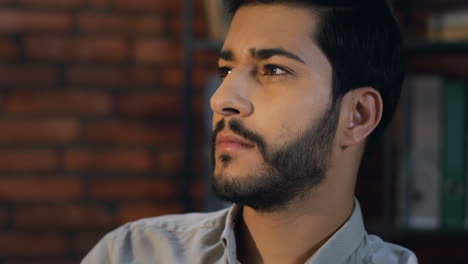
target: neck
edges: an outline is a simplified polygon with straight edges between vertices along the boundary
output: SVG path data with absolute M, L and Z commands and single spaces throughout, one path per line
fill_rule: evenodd
M 307 195 L 290 202 L 288 206 L 283 210 L 272 212 L 259 212 L 247 206 L 242 209 L 242 220 L 239 224 L 238 232 L 236 235 L 239 249 L 238 256 L 241 263 L 264 263 L 273 264 L 280 263 L 297 264 L 306 262 L 350 217 L 354 208 L 354 189 L 359 167 L 359 163 L 363 148 L 350 148 L 342 150 L 351 153 L 332 156 L 325 180 L 317 186 Z
M 293 203 L 287 208 L 281 211 L 275 212 L 258 212 L 247 206 L 244 207 L 242 213 L 243 220 L 238 227 L 237 233 L 239 248 L 238 255 L 242 263 L 304 263 L 345 223 L 352 213 L 354 202 L 353 195 L 350 197 L 337 197 L 336 193 L 333 194 L 333 199 L 329 199 L 331 195 L 319 194 L 320 190 L 315 190 L 314 194 Z

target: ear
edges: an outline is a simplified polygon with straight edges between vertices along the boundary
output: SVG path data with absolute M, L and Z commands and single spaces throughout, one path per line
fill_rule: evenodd
M 344 95 L 342 101 L 341 115 L 339 127 L 340 131 L 339 142 L 340 147 L 344 149 L 355 145 L 365 141 L 365 140 L 377 126 L 379 123 L 382 115 L 383 107 L 383 102 L 380 93 L 372 87 L 362 87 L 353 90 Z

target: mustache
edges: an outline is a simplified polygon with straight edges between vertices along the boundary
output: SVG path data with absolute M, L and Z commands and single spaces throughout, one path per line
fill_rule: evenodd
M 236 119 L 231 119 L 228 124 L 229 129 L 235 134 L 243 138 L 248 141 L 255 143 L 263 156 L 265 156 L 266 152 L 266 144 L 264 138 L 259 134 L 247 129 L 241 121 Z M 216 145 L 216 138 L 219 132 L 225 129 L 226 125 L 226 121 L 223 119 L 216 123 L 215 128 L 212 133 L 211 138 L 211 142 L 213 147 L 217 146 Z

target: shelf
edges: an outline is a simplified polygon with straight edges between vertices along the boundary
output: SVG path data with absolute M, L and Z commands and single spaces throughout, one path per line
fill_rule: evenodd
M 468 53 L 468 42 L 435 42 L 423 41 L 409 40 L 411 41 L 406 41 L 404 45 L 406 50 L 410 54 L 426 54 L 449 53 Z M 201 40 L 193 40 L 192 51 L 207 50 L 220 50 L 223 44 L 223 41 Z
M 468 229 L 445 229 L 441 228 L 437 229 L 424 229 L 406 228 L 394 226 L 389 227 L 384 225 L 366 225 L 366 230 L 371 234 L 377 234 L 382 236 L 385 235 L 389 236 L 408 237 L 438 237 L 438 236 L 459 238 L 458 237 L 464 238 L 468 238 Z
M 405 42 L 405 47 L 408 53 L 413 54 L 429 54 L 446 53 L 444 54 L 451 53 L 468 53 L 468 42 L 440 42 L 418 41 L 413 40 Z

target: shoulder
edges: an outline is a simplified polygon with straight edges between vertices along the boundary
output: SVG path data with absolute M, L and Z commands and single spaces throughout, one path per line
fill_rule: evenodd
M 124 243 L 130 240 L 157 240 L 160 242 L 167 240 L 175 241 L 178 240 L 184 240 L 185 243 L 189 242 L 186 236 L 195 237 L 198 235 L 207 235 L 207 232 L 212 233 L 219 233 L 220 236 L 225 225 L 225 219 L 229 209 L 226 209 L 215 212 L 209 213 L 193 213 L 161 216 L 159 217 L 147 218 L 125 224 L 107 235 L 111 237 L 113 242 L 118 241 Z
M 151 231 L 182 232 L 185 232 L 195 230 L 199 230 L 205 228 L 214 228 L 221 225 L 224 226 L 225 218 L 228 212 L 227 208 L 222 210 L 210 213 L 193 213 L 169 215 L 143 219 L 129 223 L 116 230 L 118 232 L 131 232 L 140 230 Z
M 383 241 L 380 237 L 373 235 L 366 235 L 362 245 L 358 250 L 358 256 L 362 259 L 363 263 L 374 264 L 418 264 L 417 259 L 415 254 L 411 251 L 401 246 Z
M 210 240 L 214 241 L 220 238 L 224 228 L 228 209 L 224 209 L 213 213 L 194 213 L 174 215 L 168 215 L 157 217 L 143 219 L 125 224 L 105 235 L 84 259 L 83 263 L 128 263 L 122 260 L 130 257 L 135 260 L 139 255 L 147 257 L 152 254 L 151 259 L 157 259 L 161 257 L 161 252 L 157 252 L 162 249 L 166 252 L 173 250 L 177 251 L 179 247 L 193 247 L 206 237 L 215 238 Z

